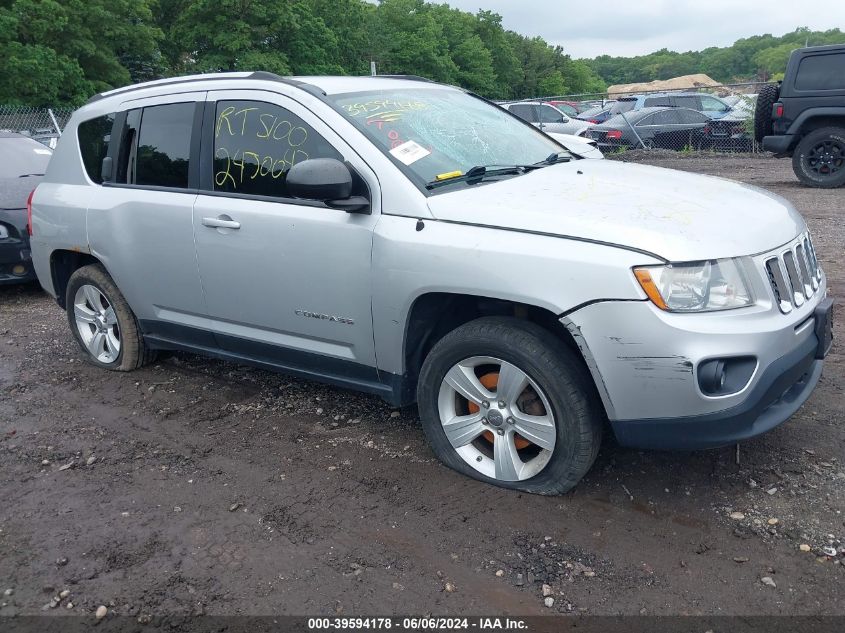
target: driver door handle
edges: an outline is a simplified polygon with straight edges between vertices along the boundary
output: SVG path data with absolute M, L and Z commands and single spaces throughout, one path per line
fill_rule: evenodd
M 215 218 L 211 217 L 206 217 L 202 218 L 202 225 L 205 226 L 215 228 L 224 228 L 236 230 L 241 228 L 240 222 L 234 221 L 227 215 L 222 215 Z

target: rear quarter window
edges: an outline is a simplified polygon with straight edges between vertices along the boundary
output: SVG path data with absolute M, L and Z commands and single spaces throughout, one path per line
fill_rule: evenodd
M 79 124 L 77 131 L 77 136 L 84 167 L 90 179 L 97 184 L 102 184 L 101 170 L 102 162 L 108 151 L 115 114 L 106 115 L 85 121 Z
M 802 91 L 817 90 L 838 90 L 845 89 L 845 53 L 836 53 L 823 55 L 813 55 L 805 57 L 800 63 L 795 83 L 795 88 Z

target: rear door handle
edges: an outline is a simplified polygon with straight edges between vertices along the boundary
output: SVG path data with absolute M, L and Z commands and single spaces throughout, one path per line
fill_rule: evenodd
M 205 226 L 215 228 L 224 228 L 236 230 L 241 228 L 241 224 L 227 215 L 222 215 L 215 218 L 207 217 L 202 218 L 202 224 Z

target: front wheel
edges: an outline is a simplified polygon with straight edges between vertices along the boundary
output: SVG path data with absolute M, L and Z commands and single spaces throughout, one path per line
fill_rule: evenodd
M 798 144 L 793 154 L 793 170 L 800 181 L 806 185 L 818 188 L 836 188 L 845 185 L 845 128 L 835 127 L 828 127 L 815 130 L 806 135 Z
M 555 336 L 535 324 L 513 318 L 490 317 L 476 320 L 454 330 L 436 344 L 424 361 L 418 385 L 418 402 L 424 430 L 437 457 L 448 466 L 471 477 L 503 487 L 541 494 L 561 494 L 575 486 L 591 467 L 600 446 L 603 423 L 603 415 L 593 387 L 580 359 Z

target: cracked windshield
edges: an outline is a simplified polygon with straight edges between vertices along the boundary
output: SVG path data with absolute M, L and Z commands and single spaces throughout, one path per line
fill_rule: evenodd
M 478 166 L 532 165 L 563 149 L 558 144 L 501 109 L 482 100 L 464 93 L 435 89 L 377 91 L 340 95 L 333 100 L 344 114 L 355 124 L 383 151 L 401 163 L 413 180 L 421 184 L 457 177 Z

